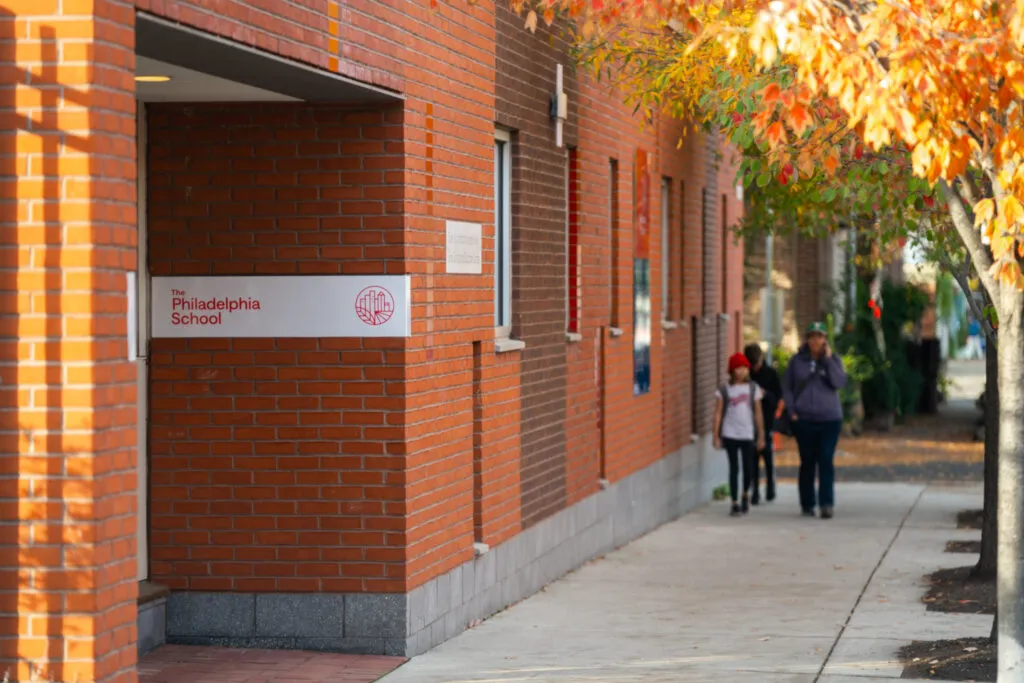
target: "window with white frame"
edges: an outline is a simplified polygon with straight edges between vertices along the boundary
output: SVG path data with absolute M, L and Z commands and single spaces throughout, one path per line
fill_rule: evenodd
M 511 293 L 512 283 L 512 252 L 511 229 L 512 225 L 511 198 L 512 151 L 511 136 L 507 131 L 497 130 L 495 134 L 494 160 L 495 186 L 495 325 L 499 334 L 509 336 L 511 329 L 512 299 Z

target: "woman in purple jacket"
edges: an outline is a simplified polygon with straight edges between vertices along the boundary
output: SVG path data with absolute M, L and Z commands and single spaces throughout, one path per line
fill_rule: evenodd
M 823 519 L 832 519 L 834 503 L 834 456 L 841 430 L 843 417 L 839 391 L 847 384 L 847 377 L 840 358 L 834 355 L 826 338 L 827 327 L 822 323 L 814 322 L 807 329 L 806 342 L 790 361 L 783 380 L 783 392 L 786 408 L 789 412 L 800 455 L 799 482 L 799 496 L 804 516 L 813 516 L 817 504 Z M 815 491 L 815 479 L 819 481 L 817 495 Z

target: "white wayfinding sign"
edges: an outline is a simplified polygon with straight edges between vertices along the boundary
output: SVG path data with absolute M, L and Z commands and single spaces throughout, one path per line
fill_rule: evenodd
M 152 333 L 154 338 L 216 337 L 408 337 L 411 333 L 411 281 L 409 276 L 226 276 L 222 277 L 157 277 L 152 279 Z
M 446 221 L 446 273 L 482 274 L 482 228 L 481 224 L 476 224 L 453 221 Z

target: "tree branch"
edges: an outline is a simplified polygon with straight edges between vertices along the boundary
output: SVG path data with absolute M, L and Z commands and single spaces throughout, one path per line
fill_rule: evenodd
M 979 232 L 975 230 L 972 220 L 964 204 L 964 200 L 958 192 L 943 179 L 939 179 L 939 184 L 946 198 L 949 207 L 949 211 L 954 227 L 964 243 L 969 257 L 973 262 L 979 278 L 990 296 L 994 301 L 999 285 L 989 272 L 993 263 L 992 258 L 987 248 L 982 242 Z
M 957 178 L 961 184 L 960 191 L 967 203 L 974 207 L 980 199 L 979 190 L 971 177 L 969 171 L 966 171 Z
M 977 302 L 970 287 L 969 278 L 972 267 L 972 262 L 968 254 L 961 268 L 956 267 L 946 250 L 937 250 L 936 253 L 939 259 L 946 268 L 962 290 L 971 311 L 985 335 L 987 342 L 997 348 L 997 335 L 989 320 Z

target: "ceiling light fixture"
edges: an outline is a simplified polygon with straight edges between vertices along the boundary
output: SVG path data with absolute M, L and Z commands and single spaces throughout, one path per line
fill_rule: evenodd
M 172 77 L 166 76 L 155 75 L 151 76 L 135 76 L 135 82 L 156 83 L 162 83 L 170 81 Z

